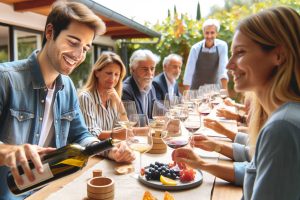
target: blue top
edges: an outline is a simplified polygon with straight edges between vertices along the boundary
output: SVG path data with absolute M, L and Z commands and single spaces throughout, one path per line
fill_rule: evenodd
M 37 51 L 35 51 L 27 59 L 13 62 L 4 63 L 0 64 L 0 142 L 2 143 L 19 145 L 27 143 L 34 144 L 38 144 L 40 136 L 45 106 L 45 100 L 47 93 L 47 88 L 44 82 L 37 59 Z M 55 133 L 52 143 L 51 141 L 52 146 L 58 148 L 64 146 L 68 143 L 78 143 L 84 146 L 99 140 L 88 132 L 81 112 L 79 107 L 76 90 L 69 76 L 59 75 L 56 80 L 53 108 L 53 121 Z M 26 196 L 15 196 L 8 190 L 6 180 L 7 173 L 10 168 L 3 166 L 0 169 L 0 200 L 7 200 L 24 199 Z
M 233 160 L 236 162 L 234 162 L 235 182 L 233 182 L 237 185 L 242 186 L 243 184 L 245 174 L 245 170 L 248 164 L 251 160 L 249 147 L 248 144 L 248 138 L 249 138 L 248 134 L 240 132 L 239 131 L 236 135 L 234 142 L 233 144 L 232 142 L 233 152 Z
M 248 200 L 252 199 L 253 200 L 259 199 L 268 200 L 281 200 L 285 199 L 290 200 L 300 200 L 300 114 L 300 103 L 286 103 L 274 112 L 262 129 L 258 138 L 255 154 L 251 162 L 246 169 L 246 173 L 244 183 L 244 194 L 243 199 Z

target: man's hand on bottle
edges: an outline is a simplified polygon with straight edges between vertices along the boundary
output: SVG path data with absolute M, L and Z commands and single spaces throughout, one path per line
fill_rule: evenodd
M 34 181 L 35 178 L 29 166 L 28 160 L 31 160 L 35 167 L 39 173 L 43 173 L 43 168 L 41 160 L 41 156 L 42 156 L 47 153 L 52 151 L 56 149 L 54 148 L 46 148 L 40 147 L 36 145 L 27 144 L 21 145 L 15 145 L 1 144 L 0 147 L 0 165 L 5 165 L 11 169 L 11 172 L 16 182 L 17 183 L 21 185 L 23 184 L 23 180 L 18 171 L 17 166 L 21 165 L 25 174 L 28 178 L 28 180 L 33 181 Z

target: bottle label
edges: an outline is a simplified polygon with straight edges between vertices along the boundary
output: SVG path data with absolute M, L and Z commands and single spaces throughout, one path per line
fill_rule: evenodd
M 49 179 L 53 177 L 53 175 L 50 168 L 48 163 L 44 163 L 43 166 L 44 172 L 42 174 L 38 173 L 36 169 L 32 169 L 32 173 L 34 174 L 35 180 L 33 182 L 29 181 L 26 175 L 25 174 L 21 175 L 22 178 L 24 182 L 22 185 L 16 184 L 19 190 L 22 190 L 34 185 L 43 181 Z
M 75 159 L 69 158 L 71 159 L 67 159 L 57 164 L 64 164 L 72 166 L 80 167 L 84 167 L 82 166 L 86 163 L 85 162 L 81 160 Z

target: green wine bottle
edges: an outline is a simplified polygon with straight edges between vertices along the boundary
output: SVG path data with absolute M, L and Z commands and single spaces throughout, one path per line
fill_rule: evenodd
M 81 169 L 85 166 L 87 162 L 89 157 L 96 154 L 108 149 L 112 148 L 115 144 L 120 142 L 119 140 L 111 139 L 111 138 L 95 144 L 90 145 L 84 148 L 78 144 L 70 144 L 54 151 L 46 155 L 42 158 L 42 162 L 44 170 L 43 174 L 39 174 L 34 167 L 33 163 L 29 160 L 29 165 L 36 179 L 33 182 L 29 181 L 24 172 L 21 166 L 18 166 L 19 173 L 22 177 L 25 183 L 21 185 L 16 184 L 13 177 L 9 171 L 7 178 L 7 182 L 8 186 L 12 193 L 18 195 L 44 186 L 50 182 L 66 176 L 75 172 Z

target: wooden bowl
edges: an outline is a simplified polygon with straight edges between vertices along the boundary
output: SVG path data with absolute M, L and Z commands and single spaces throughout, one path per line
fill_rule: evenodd
M 89 198 L 102 200 L 106 200 L 113 199 L 114 197 L 114 180 L 110 178 L 106 177 L 93 177 L 95 178 L 91 178 L 87 183 L 87 195 Z

